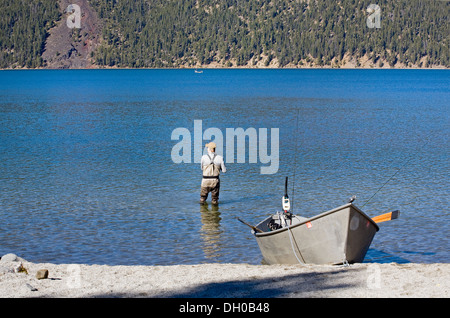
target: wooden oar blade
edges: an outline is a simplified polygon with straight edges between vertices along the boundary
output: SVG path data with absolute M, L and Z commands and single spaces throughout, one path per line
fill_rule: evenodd
M 379 223 L 396 219 L 399 217 L 400 211 L 398 210 L 396 210 L 388 213 L 373 217 L 372 219 L 375 223 Z

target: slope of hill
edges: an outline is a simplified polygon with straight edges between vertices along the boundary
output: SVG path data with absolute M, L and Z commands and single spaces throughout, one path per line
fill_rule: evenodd
M 101 22 L 98 18 L 96 12 L 92 9 L 87 0 L 76 0 L 81 12 L 80 19 L 80 24 L 81 28 L 69 28 L 66 23 L 68 16 L 66 12 L 65 18 L 58 21 L 55 26 L 49 30 L 42 56 L 44 63 L 47 68 L 88 68 L 93 66 L 93 57 L 95 50 L 99 43 L 101 35 Z M 67 8 L 74 1 L 70 0 L 59 0 L 59 4 L 60 8 Z

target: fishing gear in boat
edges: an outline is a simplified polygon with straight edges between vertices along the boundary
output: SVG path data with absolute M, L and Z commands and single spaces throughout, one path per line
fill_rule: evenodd
M 290 226 L 292 223 L 292 219 L 293 215 L 291 211 L 291 207 L 290 200 L 288 194 L 288 178 L 286 175 L 285 182 L 285 193 L 283 197 L 282 198 L 282 205 L 283 213 L 279 212 L 276 213 L 268 224 L 269 229 L 273 231 L 279 229 L 283 227 L 288 226 L 288 221 Z
M 285 184 L 285 194 L 282 198 L 282 204 L 283 210 L 287 218 L 288 216 L 289 220 L 292 216 L 292 214 L 290 211 L 291 207 L 289 197 L 287 192 L 288 186 L 288 178 L 286 175 Z

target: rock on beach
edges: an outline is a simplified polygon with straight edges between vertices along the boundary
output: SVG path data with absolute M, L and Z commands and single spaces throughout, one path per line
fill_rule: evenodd
M 25 260 L 12 253 L 8 253 L 10 254 L 6 254 L 0 258 L 0 275 L 3 273 L 12 273 L 19 272 L 24 269 L 22 264 L 26 261 Z
M 15 254 L 11 253 L 10 253 L 3 255 L 0 259 L 0 263 L 20 262 L 26 261 L 25 260 L 19 257 Z
M 194 298 L 198 297 L 209 298 L 326 298 L 330 297 L 345 298 L 359 297 L 364 298 L 441 298 L 450 296 L 450 264 L 445 263 L 427 264 L 400 264 L 394 263 L 384 264 L 370 263 L 354 264 L 349 266 L 307 265 L 270 265 L 224 264 L 177 265 L 169 266 L 120 266 L 69 264 L 32 263 L 16 257 L 5 255 L 0 261 L 0 267 L 8 270 L 0 270 L 0 297 L 5 298 L 40 297 L 62 297 L 66 298 L 77 297 L 123 297 Z M 36 279 L 36 273 L 43 268 L 48 270 L 48 279 Z M 22 264 L 29 274 L 10 270 L 16 263 Z

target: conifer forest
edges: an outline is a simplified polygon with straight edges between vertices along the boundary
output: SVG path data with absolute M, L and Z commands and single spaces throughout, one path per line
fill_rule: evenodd
M 450 64 L 449 42 L 450 34 L 449 12 L 450 1 L 439 0 L 184 0 L 89 0 L 88 4 L 95 12 L 100 22 L 98 43 L 88 57 L 93 67 L 150 68 L 207 67 L 213 65 L 217 67 L 340 67 L 351 59 L 357 68 L 362 60 L 369 61 L 373 67 L 417 67 L 421 68 L 438 67 L 448 68 Z M 44 68 L 48 65 L 43 57 L 50 30 L 60 23 L 65 23 L 67 15 L 61 1 L 49 0 L 1 0 L 0 5 L 0 68 Z M 368 20 L 376 13 L 367 9 L 372 3 L 380 7 L 378 25 L 370 27 Z

